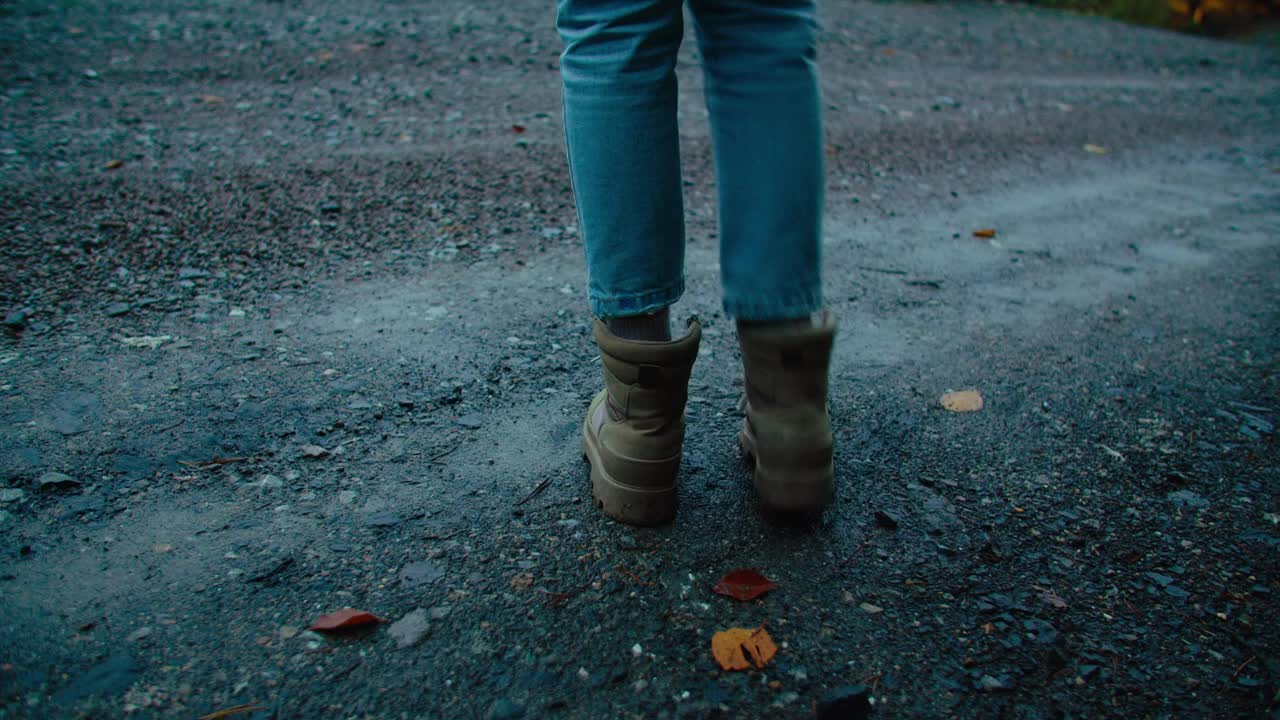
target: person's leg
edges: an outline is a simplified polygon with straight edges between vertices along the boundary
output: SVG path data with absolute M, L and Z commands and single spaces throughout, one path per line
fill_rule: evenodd
M 586 250 L 590 309 L 616 333 L 642 339 L 669 339 L 665 309 L 683 293 L 684 228 L 677 114 L 676 58 L 684 31 L 681 0 L 560 0 L 556 22 L 564 44 L 561 65 L 566 141 L 580 229 Z
M 726 313 L 740 321 L 774 321 L 805 318 L 821 308 L 821 225 L 824 189 L 821 108 L 816 65 L 816 10 L 814 0 L 690 0 L 704 65 L 707 103 L 710 115 L 719 195 L 723 302 Z
M 828 505 L 834 493 L 831 423 L 826 408 L 829 363 L 836 329 L 834 316 L 821 310 L 821 228 L 824 182 L 820 99 L 816 73 L 816 10 L 814 0 L 690 0 L 704 61 L 707 101 L 711 119 L 720 203 L 721 269 L 725 312 L 736 319 L 745 372 L 746 416 L 739 438 L 744 451 L 754 461 L 753 480 L 759 498 L 771 509 L 809 513 Z
M 675 515 L 688 379 L 698 352 L 700 329 L 695 321 L 681 340 L 670 341 L 667 309 L 683 292 L 684 230 L 676 109 L 675 62 L 683 31 L 681 0 L 560 0 L 557 23 L 565 45 L 561 61 L 566 138 L 580 227 L 586 248 L 590 307 L 599 320 L 593 325 L 606 387 L 590 404 L 583 426 L 581 448 L 591 465 L 592 490 L 596 502 L 608 516 L 630 523 L 647 525 L 666 522 Z

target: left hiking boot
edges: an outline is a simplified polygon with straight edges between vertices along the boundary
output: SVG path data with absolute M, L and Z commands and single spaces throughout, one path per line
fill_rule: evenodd
M 583 427 L 581 446 L 584 457 L 590 463 L 593 498 L 605 515 L 628 524 L 649 526 L 662 524 L 674 519 L 677 503 L 677 478 L 681 460 L 688 381 L 699 350 L 701 330 L 697 319 L 690 319 L 685 337 L 665 342 L 630 340 L 615 336 L 600 319 L 594 323 L 594 336 L 601 355 L 606 388 L 591 403 Z

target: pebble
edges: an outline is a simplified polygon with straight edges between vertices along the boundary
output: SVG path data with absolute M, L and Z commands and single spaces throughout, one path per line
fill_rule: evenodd
M 366 527 L 393 527 L 399 525 L 402 521 L 399 515 L 390 511 L 380 511 L 374 513 L 369 516 L 365 523 Z
M 467 429 L 475 430 L 481 428 L 483 423 L 480 415 L 473 413 L 471 414 L 463 415 L 455 420 L 456 424 Z
M 357 495 L 355 491 L 347 490 L 338 493 L 338 503 L 346 505 L 352 504 L 355 500 Z
M 401 649 L 411 647 L 419 643 L 428 633 L 430 628 L 427 618 L 427 611 L 419 608 L 407 614 L 402 618 L 391 625 L 388 630 L 389 635 L 396 641 L 397 647 Z
M 138 629 L 128 635 L 126 639 L 129 642 L 136 642 L 146 638 L 152 634 L 152 627 L 146 626 Z
M 983 675 L 979 680 L 977 685 L 978 689 L 984 692 L 993 692 L 1006 691 L 1013 688 L 1008 681 L 989 675 Z
M 1190 507 L 1200 509 L 1205 509 L 1209 507 L 1210 503 L 1198 494 L 1188 490 L 1179 490 L 1167 494 L 1166 498 L 1178 506 L 1183 507 Z
M 0 504 L 7 504 L 21 500 L 25 494 L 24 490 L 17 488 L 7 488 L 0 491 Z
M 5 317 L 5 325 L 15 330 L 24 327 L 33 313 L 31 309 L 27 307 L 19 307 L 8 312 Z
M 891 513 L 887 511 L 877 510 L 875 513 L 875 519 L 878 526 L 888 530 L 896 530 L 899 526 L 899 520 L 896 514 Z
M 526 713 L 525 707 L 505 698 L 500 698 L 491 706 L 488 712 L 485 716 L 487 720 L 517 720 L 524 717 Z
M 870 614 L 877 614 L 883 612 L 883 608 L 867 602 L 862 602 L 859 606 L 862 610 Z
M 872 709 L 869 689 L 861 685 L 837 687 L 820 698 L 814 706 L 814 716 L 816 720 L 863 720 L 869 716 Z
M 104 313 L 109 317 L 116 317 L 126 315 L 132 310 L 132 306 L 129 303 L 117 302 L 106 306 Z
M 410 588 L 435 582 L 445 576 L 445 570 L 439 564 L 426 560 L 409 563 L 400 571 L 400 580 L 403 585 Z
M 283 488 L 285 482 L 280 478 L 272 474 L 268 474 L 261 478 L 258 482 L 254 483 L 260 490 L 273 490 Z

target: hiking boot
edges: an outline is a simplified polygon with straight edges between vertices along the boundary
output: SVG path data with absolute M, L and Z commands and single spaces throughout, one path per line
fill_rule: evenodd
M 593 399 L 584 422 L 581 446 L 584 457 L 590 464 L 594 500 L 607 516 L 633 525 L 656 525 L 670 521 L 675 515 L 677 500 L 677 477 L 681 460 L 688 381 L 698 353 L 701 331 L 696 319 L 690 319 L 688 333 L 681 339 L 663 342 L 629 340 L 613 335 L 599 319 L 594 324 L 594 335 L 601 354 L 606 388 Z
M 820 512 L 834 496 L 833 437 L 827 407 L 828 373 L 836 326 L 834 315 L 824 311 L 810 324 L 764 325 L 738 324 L 738 334 L 744 362 L 746 395 L 745 418 L 739 441 L 748 462 L 754 462 L 753 483 L 758 496 L 766 508 L 787 513 L 806 514 Z

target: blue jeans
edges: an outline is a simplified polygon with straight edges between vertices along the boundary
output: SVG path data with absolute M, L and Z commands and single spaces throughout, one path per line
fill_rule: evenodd
M 750 321 L 801 318 L 821 308 L 821 223 L 824 185 L 820 95 L 816 76 L 816 0 L 687 0 L 702 54 L 718 185 L 723 305 L 728 316 Z M 561 62 L 566 140 L 581 233 L 586 247 L 591 311 L 601 318 L 654 312 L 677 301 L 683 292 L 684 230 L 675 66 L 683 32 L 682 0 L 559 0 L 557 24 L 564 46 Z

